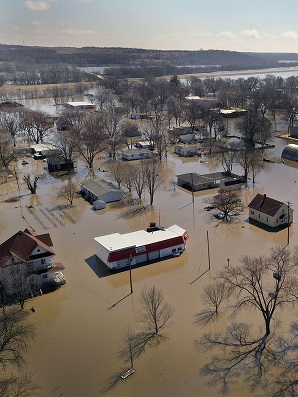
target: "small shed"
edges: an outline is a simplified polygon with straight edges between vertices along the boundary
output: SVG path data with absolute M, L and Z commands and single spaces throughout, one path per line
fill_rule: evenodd
M 93 202 L 93 206 L 94 210 L 98 210 L 105 209 L 106 207 L 106 202 L 105 202 L 101 200 L 96 200 Z
M 123 192 L 115 187 L 113 184 L 108 182 L 104 180 L 87 180 L 81 184 L 81 192 L 82 196 L 92 203 L 98 200 L 102 201 L 106 203 L 111 202 L 118 201 L 123 199 Z
M 146 149 L 130 149 L 132 150 L 127 150 L 122 152 L 122 159 L 125 160 L 129 161 L 134 160 L 147 159 L 152 157 L 152 153 L 150 150 Z
M 298 160 L 298 145 L 294 144 L 289 144 L 283 149 L 281 157 L 288 160 L 295 161 L 297 162 Z

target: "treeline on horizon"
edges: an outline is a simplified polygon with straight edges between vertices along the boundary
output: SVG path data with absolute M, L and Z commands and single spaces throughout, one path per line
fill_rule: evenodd
M 43 47 L 8 45 L 0 44 L 0 73 L 8 73 L 13 74 L 13 81 L 20 84 L 39 84 L 46 83 L 50 80 L 55 83 L 58 78 L 48 78 L 50 72 L 43 69 L 62 68 L 67 78 L 63 78 L 61 82 L 79 81 L 78 77 L 84 80 L 92 81 L 91 75 L 79 76 L 74 71 L 65 73 L 65 69 L 69 66 L 73 69 L 77 67 L 104 67 L 104 74 L 115 79 L 160 77 L 168 75 L 175 75 L 199 73 L 208 73 L 218 71 L 271 68 L 285 66 L 298 66 L 298 54 L 292 53 L 250 53 L 221 50 L 200 50 L 196 51 L 180 50 L 153 50 L 130 48 L 85 47 L 81 48 L 69 47 Z M 39 71 L 32 77 L 32 70 Z M 45 80 L 39 76 L 46 76 Z
M 198 65 L 206 66 L 215 65 L 219 67 L 229 66 L 240 67 L 269 67 L 274 63 L 276 64 L 285 57 L 290 60 L 298 60 L 298 54 L 262 53 L 252 53 L 222 50 L 205 50 L 201 49 L 197 51 L 181 50 L 153 50 L 133 48 L 99 47 L 84 47 L 80 48 L 70 47 L 47 47 L 8 45 L 0 44 L 0 62 L 16 62 L 40 64 L 52 64 L 63 63 L 75 66 L 110 66 L 114 65 L 133 66 L 162 66 L 166 65 L 177 66 L 194 66 Z

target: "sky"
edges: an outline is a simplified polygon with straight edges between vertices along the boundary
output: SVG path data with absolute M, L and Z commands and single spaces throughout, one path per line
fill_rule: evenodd
M 125 47 L 155 49 L 183 49 L 187 50 L 214 49 L 260 52 L 298 52 L 298 0 L 290 0 L 214 0 L 85 0 L 0 0 L 0 43 L 33 46 L 56 46 L 79 47 L 89 46 L 100 47 Z

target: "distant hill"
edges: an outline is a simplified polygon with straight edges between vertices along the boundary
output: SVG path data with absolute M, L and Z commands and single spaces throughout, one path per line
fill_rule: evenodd
M 278 62 L 280 56 L 268 56 L 268 54 L 246 53 L 242 52 L 218 50 L 203 50 L 193 51 L 175 50 L 171 51 L 165 50 L 150 50 L 131 48 L 85 47 L 81 48 L 65 47 L 41 47 L 9 45 L 0 44 L 0 62 L 8 62 L 23 63 L 35 65 L 50 64 L 60 64 L 62 63 L 75 66 L 107 66 L 111 65 L 134 66 L 160 66 L 164 65 L 179 66 L 192 66 L 196 65 L 200 66 L 215 65 L 221 68 L 231 66 L 234 68 L 246 68 L 250 67 L 259 68 L 269 67 Z

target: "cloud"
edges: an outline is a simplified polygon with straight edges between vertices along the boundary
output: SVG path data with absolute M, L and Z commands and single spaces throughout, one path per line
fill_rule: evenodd
M 97 34 L 97 32 L 90 30 L 83 30 L 72 28 L 68 28 L 63 30 L 60 32 L 64 34 L 75 35 L 93 35 Z
M 260 36 L 257 30 L 256 29 L 252 29 L 250 30 L 248 29 L 243 31 L 242 30 L 241 35 L 248 38 L 260 39 Z
M 293 31 L 288 31 L 284 32 L 280 35 L 283 37 L 291 39 L 298 39 L 298 34 Z
M 41 26 L 41 22 L 37 21 L 33 21 L 31 22 L 33 26 L 38 27 L 39 27 Z
M 34 11 L 44 11 L 48 9 L 49 9 L 50 5 L 45 1 L 34 1 L 28 0 L 24 3 L 26 7 Z
M 219 36 L 219 37 L 228 38 L 234 38 L 236 37 L 232 32 L 228 31 L 224 31 L 220 33 Z

